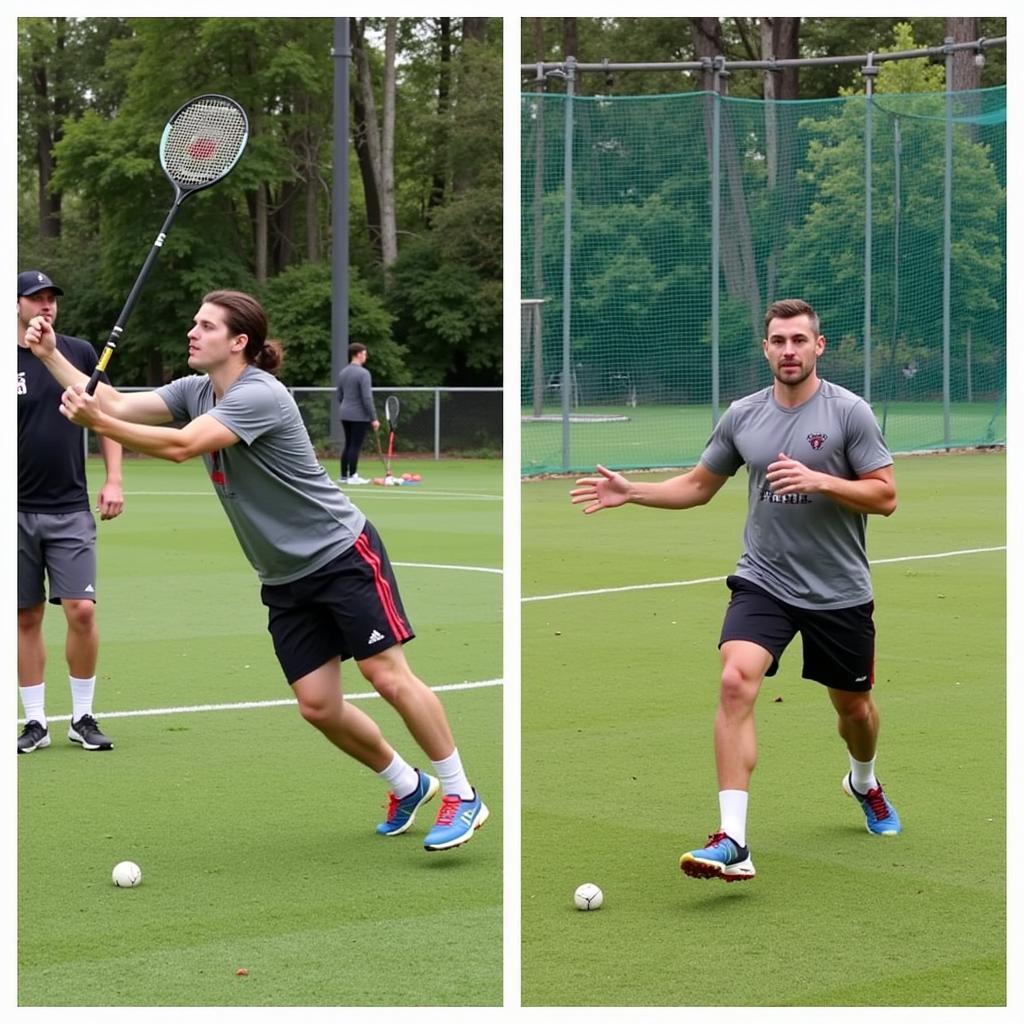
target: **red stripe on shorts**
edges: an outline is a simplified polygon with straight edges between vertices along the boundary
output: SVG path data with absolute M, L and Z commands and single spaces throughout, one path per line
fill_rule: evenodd
M 365 533 L 360 535 L 355 544 L 356 551 L 373 570 L 374 585 L 393 634 L 399 642 L 408 639 L 412 634 L 398 611 L 389 581 L 381 573 L 382 564 L 380 556 L 371 546 L 368 538 Z

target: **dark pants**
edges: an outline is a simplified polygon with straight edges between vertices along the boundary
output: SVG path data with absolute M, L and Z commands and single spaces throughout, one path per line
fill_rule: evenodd
M 368 421 L 360 421 L 342 420 L 344 432 L 344 442 L 341 457 L 340 468 L 342 477 L 350 477 L 356 475 L 359 457 L 365 437 L 370 425 Z

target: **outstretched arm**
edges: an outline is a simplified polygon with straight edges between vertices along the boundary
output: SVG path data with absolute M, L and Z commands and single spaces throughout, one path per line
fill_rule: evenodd
M 238 443 L 239 437 L 216 418 L 208 413 L 196 418 L 180 429 L 136 423 L 120 419 L 103 410 L 94 396 L 86 395 L 83 383 L 66 389 L 62 396 L 61 413 L 70 420 L 137 452 L 176 462 L 181 462 L 198 455 L 220 450 Z
M 591 514 L 605 508 L 613 508 L 629 503 L 650 507 L 672 509 L 684 509 L 707 504 L 729 478 L 712 473 L 700 463 L 686 473 L 658 482 L 632 482 L 622 475 L 598 465 L 600 476 L 580 478 L 570 495 L 573 504 L 585 503 L 584 514 Z
M 898 506 L 893 469 L 891 465 L 869 472 L 851 480 L 814 471 L 784 453 L 780 453 L 779 459 L 767 467 L 767 481 L 774 493 L 782 495 L 792 493 L 821 494 L 848 509 L 865 514 L 891 515 Z

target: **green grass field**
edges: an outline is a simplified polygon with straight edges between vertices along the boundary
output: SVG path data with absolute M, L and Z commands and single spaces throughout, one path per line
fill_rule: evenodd
M 883 717 L 877 769 L 904 821 L 904 834 L 894 838 L 869 836 L 860 810 L 839 788 L 848 763 L 827 696 L 818 685 L 801 679 L 799 643 L 792 645 L 758 702 L 759 763 L 752 785 L 748 839 L 759 876 L 743 884 L 689 879 L 678 870 L 679 855 L 702 842 L 719 823 L 711 733 L 718 688 L 717 636 L 728 593 L 723 582 L 696 582 L 731 572 L 739 553 L 746 494 L 745 474 L 730 481 L 710 506 L 678 513 L 630 507 L 586 517 L 568 501 L 569 479 L 537 481 L 523 487 L 522 836 L 522 999 L 524 1005 L 657 1006 L 999 1006 L 1006 1001 L 1005 456 L 988 454 L 899 458 L 895 465 L 901 506 L 891 518 L 872 517 L 869 528 L 878 631 L 876 697 Z M 585 880 L 604 888 L 604 908 L 588 914 L 573 909 L 572 891 Z M 659 584 L 666 587 L 584 595 L 574 592 Z
M 18 998 L 21 1006 L 421 1006 L 499 1005 L 502 998 L 502 859 L 501 466 L 497 461 L 418 462 L 422 485 L 403 488 L 362 487 L 350 492 L 384 536 L 417 638 L 408 649 L 412 666 L 432 687 L 482 683 L 441 693 L 465 764 L 491 810 L 491 819 L 468 846 L 446 853 L 425 853 L 421 843 L 439 804 L 427 805 L 410 833 L 390 840 L 373 834 L 386 803 L 385 788 L 374 775 L 333 748 L 287 705 L 195 711 L 196 706 L 291 701 L 274 657 L 255 575 L 245 561 L 200 465 L 130 459 L 125 466 L 126 511 L 120 519 L 99 525 L 101 651 L 95 712 L 116 746 L 111 753 L 84 753 L 65 739 L 70 702 L 63 659 L 63 615 L 51 605 L 46 621 L 52 747 L 18 759 Z M 360 699 L 371 689 L 349 661 L 343 671 L 344 685 L 410 762 L 423 760 L 394 712 L 380 699 Z M 140 888 L 120 891 L 111 884 L 110 869 L 121 859 L 137 860 L 144 873 Z M 89 474 L 94 489 L 103 469 L 94 461 Z
M 597 417 L 569 424 L 569 469 L 588 471 L 597 461 L 620 468 L 651 468 L 692 464 L 698 460 L 711 432 L 712 416 L 710 406 L 692 405 L 620 406 L 580 409 L 582 416 Z M 880 425 L 884 418 L 886 441 L 893 452 L 910 452 L 945 448 L 944 417 L 941 402 L 892 402 L 887 407 L 881 399 L 872 406 Z M 951 447 L 1006 444 L 1006 402 L 978 401 L 952 403 L 949 426 Z M 546 419 L 538 421 L 525 409 L 522 427 L 522 472 L 527 475 L 563 471 L 561 410 L 551 406 L 544 409 Z

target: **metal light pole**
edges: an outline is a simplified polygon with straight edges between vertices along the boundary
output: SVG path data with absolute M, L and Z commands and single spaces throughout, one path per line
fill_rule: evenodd
M 348 219 L 349 185 L 348 146 L 349 128 L 349 75 L 351 56 L 349 32 L 349 18 L 334 18 L 334 41 L 331 53 L 334 64 L 334 81 L 333 85 L 334 117 L 332 211 L 332 261 L 331 369 L 332 384 L 336 384 L 340 373 L 347 361 L 349 301 L 348 274 L 349 252 L 349 224 Z M 341 441 L 341 428 L 337 392 L 331 399 L 330 435 L 333 441 Z

